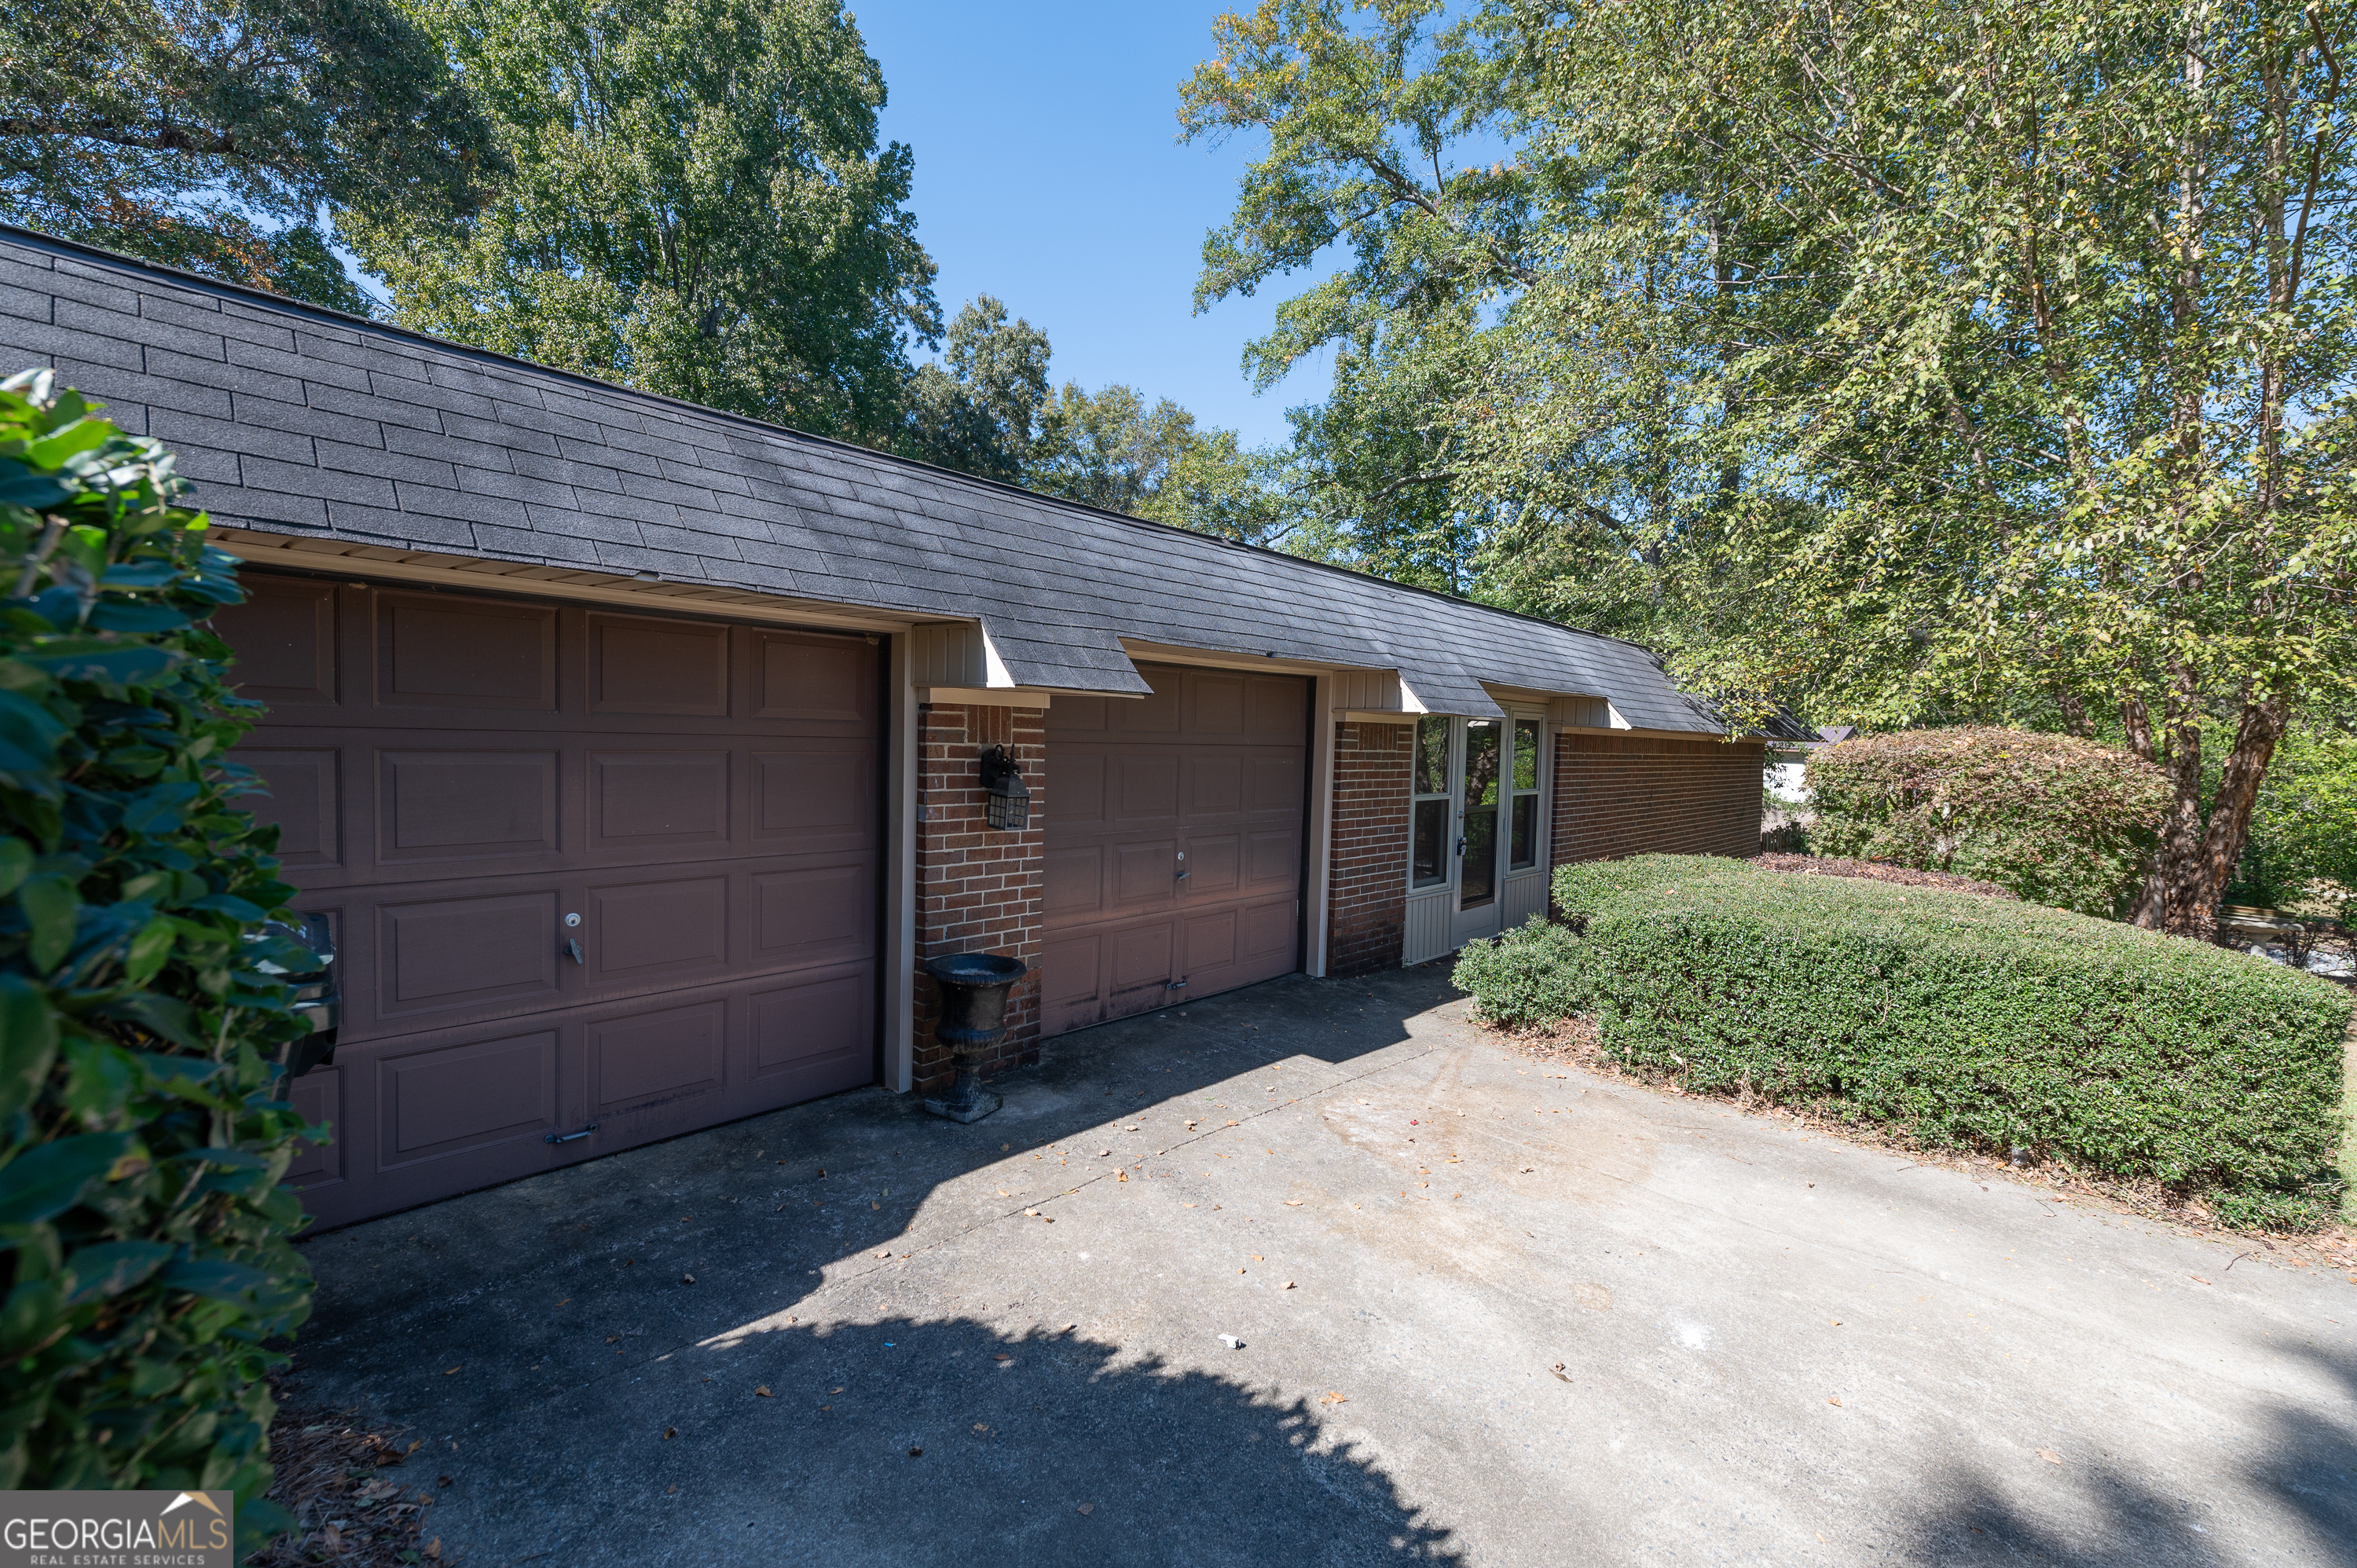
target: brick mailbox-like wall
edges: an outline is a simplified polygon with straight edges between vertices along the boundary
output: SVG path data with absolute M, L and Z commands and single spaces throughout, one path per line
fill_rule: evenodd
M 1406 898 L 1412 729 L 1409 725 L 1344 722 L 1336 727 L 1329 882 L 1328 973 L 1342 977 L 1397 965 L 1402 956 Z
M 954 1078 L 954 1058 L 932 1036 L 940 1010 L 933 983 L 921 968 L 925 960 L 963 950 L 1016 957 L 1033 971 L 1009 993 L 1006 1038 L 984 1065 L 985 1073 L 1038 1058 L 1039 966 L 1043 927 L 1042 878 L 1047 798 L 1045 709 L 928 703 L 920 707 L 915 946 L 914 1079 L 920 1091 L 939 1091 Z M 991 829 L 985 820 L 986 796 L 979 779 L 979 753 L 992 744 L 1007 746 L 1031 795 L 1028 827 L 1019 832 Z
M 1562 734 L 1557 738 L 1551 862 L 1555 865 L 1654 853 L 1755 856 L 1760 851 L 1764 745 L 1760 741 Z

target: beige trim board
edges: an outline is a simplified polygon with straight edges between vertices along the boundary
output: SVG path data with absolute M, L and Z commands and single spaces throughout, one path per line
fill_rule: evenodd
M 343 540 L 283 535 L 217 525 L 212 542 L 246 564 L 337 573 L 359 580 L 508 590 L 544 597 L 655 610 L 688 611 L 734 619 L 885 634 L 908 630 L 910 618 L 856 607 L 777 596 L 707 583 L 637 578 L 607 572 L 401 550 Z

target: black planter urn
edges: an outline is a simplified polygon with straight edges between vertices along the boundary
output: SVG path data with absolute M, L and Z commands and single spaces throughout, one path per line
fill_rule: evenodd
M 954 1054 L 957 1078 L 949 1094 L 925 1100 L 926 1111 L 964 1124 L 976 1121 L 1001 1108 L 1002 1096 L 981 1086 L 981 1060 L 986 1050 L 1006 1036 L 1004 1015 L 1008 993 L 1028 972 L 1021 961 L 996 954 L 960 953 L 929 960 L 925 968 L 936 983 L 941 1006 L 934 1037 Z

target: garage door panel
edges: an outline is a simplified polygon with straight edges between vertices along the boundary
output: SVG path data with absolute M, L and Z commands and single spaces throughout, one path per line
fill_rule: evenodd
M 339 701 L 337 590 L 333 585 L 280 579 L 258 579 L 247 582 L 248 602 L 217 612 L 212 623 L 237 652 L 231 678 L 242 695 L 268 703 L 274 707 L 330 708 Z
M 1241 845 L 1239 836 L 1233 832 L 1208 833 L 1198 832 L 1189 834 L 1189 865 L 1193 874 L 1185 885 L 1185 899 L 1194 903 L 1232 896 L 1238 885 Z
M 335 1123 L 339 1142 L 300 1153 L 305 1205 L 325 1224 L 346 1223 L 873 1080 L 880 873 L 880 650 L 867 639 L 480 596 L 326 585 L 248 573 L 266 614 L 221 623 L 232 644 L 283 698 L 240 753 L 284 787 L 275 803 L 299 908 L 332 916 L 347 1004 L 337 1065 L 293 1086 L 307 1112 Z
M 239 797 L 236 803 L 264 822 L 277 825 L 281 830 L 277 853 L 284 869 L 331 868 L 340 864 L 340 749 L 333 747 L 298 749 L 253 749 L 238 751 L 236 760 L 254 769 L 267 792 Z
M 1242 782 L 1244 769 L 1243 758 L 1233 756 L 1189 758 L 1184 771 L 1187 784 L 1183 806 L 1189 822 L 1237 814 L 1243 805 Z
M 377 1092 L 377 1170 L 383 1171 L 525 1140 L 536 1144 L 556 1123 L 558 1112 L 558 1032 L 547 1027 L 472 1042 L 377 1052 L 373 1064 Z
M 1049 918 L 1088 915 L 1103 908 L 1106 899 L 1104 884 L 1105 845 L 1089 844 L 1047 851 L 1043 858 L 1042 892 L 1043 911 Z
M 796 848 L 813 852 L 873 845 L 878 832 L 876 759 L 872 743 L 815 741 L 795 750 L 764 750 L 749 754 L 752 775 L 752 840 L 761 847 L 790 841 Z
M 1116 843 L 1113 847 L 1111 905 L 1133 908 L 1142 903 L 1168 902 L 1176 895 L 1177 843 L 1169 838 Z
M 587 616 L 585 632 L 587 647 L 587 711 L 594 714 L 670 715 L 725 717 L 729 710 L 727 628 L 724 627 L 592 613 Z
M 1192 737 L 1210 739 L 1238 739 L 1244 734 L 1245 676 L 1232 676 L 1196 673 L 1183 682 L 1187 733 Z
M 1252 813 L 1282 813 L 1290 818 L 1298 818 L 1304 795 L 1306 758 L 1299 755 L 1254 755 L 1249 763 L 1250 787 L 1245 808 Z
M 599 1119 L 718 1092 L 726 1079 L 726 1003 L 718 999 L 685 1007 L 663 1007 L 587 1024 L 585 1064 L 591 1115 Z
M 1047 826 L 1041 1027 L 1049 1035 L 1168 1004 L 1172 981 L 1185 981 L 1189 998 L 1288 972 L 1297 959 L 1308 702 L 1307 681 L 1169 666 L 1140 667 L 1157 694 L 1143 703 L 1057 700 L 1048 717 L 1052 789 Z M 1082 891 L 1099 871 L 1109 891 L 1093 902 Z M 1177 918 L 1145 913 L 1159 906 L 1174 909 Z
M 863 967 L 856 972 L 759 992 L 748 999 L 750 1077 L 754 1084 L 786 1085 L 790 1097 L 780 1103 L 865 1084 L 872 1079 L 874 970 Z
M 378 703 L 390 707 L 468 709 L 552 713 L 557 711 L 557 611 L 552 607 L 471 600 L 452 596 L 381 593 L 374 595 L 378 621 Z
M 558 993 L 558 897 L 554 889 L 452 897 L 382 907 L 377 918 L 380 1015 L 391 1017 L 495 1003 L 513 1004 L 526 999 L 554 1001 Z
M 1059 752 L 1054 758 L 1052 811 L 1060 824 L 1074 829 L 1105 826 L 1105 757 L 1081 752 Z
M 288 1086 L 287 1102 L 309 1125 L 324 1122 L 333 1126 L 341 1122 L 342 1068 L 330 1065 L 307 1073 Z M 288 1184 L 299 1187 L 317 1187 L 341 1178 L 343 1144 L 333 1139 L 321 1145 L 300 1140 L 285 1178 Z
M 1247 689 L 1245 728 L 1247 737 L 1254 743 L 1289 746 L 1300 745 L 1308 724 L 1308 684 L 1302 680 L 1253 677 Z
M 608 852 L 726 845 L 730 835 L 730 753 L 722 751 L 592 752 L 587 758 L 589 848 Z
M 748 632 L 742 634 L 754 643 L 751 676 L 754 685 L 751 717 L 768 720 L 792 720 L 866 728 L 873 724 L 877 703 L 875 650 L 843 639 Z
M 765 969 L 804 967 L 863 958 L 872 952 L 875 939 L 874 879 L 872 864 L 859 860 L 770 873 L 753 876 L 755 919 L 754 961 Z
M 642 983 L 652 976 L 700 979 L 728 963 L 728 877 L 701 877 L 595 886 L 587 890 L 584 929 L 587 977 L 592 986 Z
M 1179 760 L 1176 752 L 1112 757 L 1106 760 L 1114 800 L 1111 824 L 1130 829 L 1172 821 L 1178 816 Z
M 560 847 L 558 815 L 560 755 L 555 751 L 391 750 L 377 753 L 377 858 L 388 864 L 554 854 Z
M 1300 835 L 1289 825 L 1282 829 L 1259 831 L 1249 835 L 1245 885 L 1253 890 L 1263 890 L 1275 885 L 1295 886 L 1299 876 L 1301 854 Z

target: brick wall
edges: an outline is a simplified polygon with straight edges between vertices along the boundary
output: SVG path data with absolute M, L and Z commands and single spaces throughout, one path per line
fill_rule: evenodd
M 1402 956 L 1407 875 L 1412 727 L 1405 725 L 1341 723 L 1336 727 L 1327 972 L 1345 976 L 1398 965 Z
M 1566 733 L 1558 735 L 1551 858 L 1555 865 L 1651 853 L 1706 854 L 1749 857 L 1760 853 L 1763 749 L 1761 742 L 1613 736 Z
M 920 1091 L 939 1091 L 954 1078 L 954 1058 L 932 1038 L 939 1004 L 922 961 L 955 951 L 983 951 L 1016 957 L 1034 971 L 1010 993 L 1006 1015 L 1009 1035 L 985 1065 L 985 1072 L 1037 1058 L 1039 1017 L 1038 976 L 1043 924 L 1041 881 L 1046 810 L 1045 710 L 986 705 L 922 704 L 919 715 L 916 950 L 914 1077 Z M 1028 827 L 1019 833 L 988 828 L 978 768 L 979 751 L 990 745 L 1007 746 L 1031 794 Z

